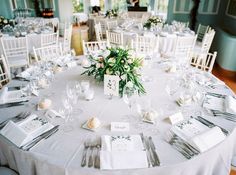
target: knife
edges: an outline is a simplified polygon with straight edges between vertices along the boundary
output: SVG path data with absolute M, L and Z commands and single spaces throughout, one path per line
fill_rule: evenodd
M 148 167 L 151 167 L 151 159 L 149 153 L 147 149 L 147 145 L 146 145 L 143 133 L 140 133 L 141 138 L 144 148 L 144 149 L 146 152 L 147 159 L 148 163 Z
M 50 137 L 52 135 L 56 133 L 59 129 L 59 125 L 54 126 L 52 129 L 51 129 L 43 133 L 35 138 L 31 141 L 20 147 L 22 150 L 27 151 L 28 151 L 39 142 L 44 139 L 46 139 Z
M 211 128 L 211 127 L 218 126 L 222 131 L 222 133 L 223 131 L 225 135 L 228 135 L 229 134 L 229 130 L 228 132 L 227 130 L 223 128 L 218 125 L 215 125 L 215 124 L 200 116 L 197 116 L 197 118 L 195 118 L 203 124 Z
M 0 108 L 6 108 L 11 107 L 24 105 L 27 101 L 28 103 L 28 100 L 24 101 L 16 102 L 8 103 L 0 105 Z
M 160 166 L 160 160 L 156 152 L 156 149 L 151 136 L 148 137 L 151 149 L 152 152 L 154 157 L 155 162 L 153 163 L 155 163 L 154 166 Z

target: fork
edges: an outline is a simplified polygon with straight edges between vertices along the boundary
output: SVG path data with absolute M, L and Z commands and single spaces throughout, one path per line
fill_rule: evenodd
M 82 158 L 81 165 L 83 168 L 86 164 L 86 161 L 87 153 L 89 146 L 89 141 L 88 140 L 84 142 L 84 147 L 83 154 Z
M 14 122 L 18 122 L 28 117 L 31 113 L 32 112 L 26 111 L 24 112 L 22 112 L 15 116 L 15 117 L 7 119 L 1 123 L 0 124 L 0 129 L 1 129 L 11 120 Z
M 100 169 L 100 157 L 101 143 L 101 139 L 99 138 L 96 145 L 97 151 L 97 155 L 96 153 L 95 158 L 94 167 Z
M 93 159 L 94 155 L 93 157 L 94 151 L 94 149 L 96 145 L 96 143 L 92 142 L 90 142 L 89 147 L 91 151 L 89 157 L 88 163 L 88 167 L 92 167 L 93 165 L 93 161 L 94 163 Z

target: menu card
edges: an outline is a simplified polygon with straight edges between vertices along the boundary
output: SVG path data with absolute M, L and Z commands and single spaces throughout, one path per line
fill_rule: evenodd
M 36 137 L 49 130 L 54 127 L 53 126 L 53 125 L 46 120 L 38 117 L 37 115 L 33 114 L 32 114 L 24 120 L 20 122 L 16 123 L 12 122 L 14 121 L 9 121 L 6 125 L 0 132 L 0 134 L 4 136 L 17 146 L 20 147 L 25 144 L 32 140 Z

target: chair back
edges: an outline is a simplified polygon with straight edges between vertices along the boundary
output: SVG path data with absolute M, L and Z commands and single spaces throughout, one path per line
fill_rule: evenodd
M 95 24 L 95 28 L 96 40 L 99 41 L 103 40 L 103 35 L 100 21 L 98 24 Z
M 211 31 L 207 32 L 204 36 L 203 41 L 202 39 L 201 52 L 208 53 L 210 49 L 212 43 L 215 35 L 215 30 L 212 29 Z
M 28 44 L 27 37 L 18 37 L 20 38 L 12 37 L 2 37 L 1 40 L 2 45 L 4 54 L 7 60 L 9 67 L 19 67 L 28 66 L 29 64 Z
M 201 41 L 200 42 L 203 40 L 205 33 L 207 33 L 210 27 L 207 25 L 207 26 L 200 24 L 199 25 L 197 31 L 197 41 Z
M 196 42 L 196 37 L 198 36 L 178 36 L 176 41 L 174 54 L 176 55 L 174 56 L 187 56 L 188 52 L 193 50 L 194 47 Z
M 95 18 L 94 20 L 94 24 L 96 24 L 100 23 L 101 27 L 102 35 L 106 35 L 107 25 L 107 19 L 101 18 Z
M 212 71 L 215 61 L 217 54 L 217 52 L 213 52 L 215 53 L 204 53 L 200 54 L 194 53 L 190 54 L 190 64 L 195 67 L 196 67 L 204 71 L 211 72 L 212 72 Z
M 57 45 L 58 43 L 59 34 L 57 31 L 56 33 L 42 34 L 41 35 L 41 47 L 44 47 L 52 45 Z
M 119 25 L 118 24 L 117 20 L 113 20 L 111 21 L 107 21 L 107 30 L 110 30 L 115 28 Z
M 159 37 L 143 36 L 136 35 L 136 38 L 135 39 L 131 41 L 131 48 L 138 54 L 145 55 L 149 54 L 153 54 L 154 52 L 158 52 L 159 48 L 158 50 Z
M 53 46 L 49 46 L 38 48 L 34 48 L 33 46 L 34 56 L 37 62 L 41 61 L 45 61 L 54 60 L 61 56 L 62 55 L 60 51 L 60 48 L 56 45 L 51 45 Z
M 0 88 L 1 88 L 10 81 L 10 70 L 8 66 L 7 62 L 4 56 L 2 55 L 0 58 Z
M 83 53 L 84 55 L 88 55 L 92 52 L 94 51 L 103 50 L 107 48 L 108 46 L 109 48 L 109 45 L 107 41 L 99 41 L 85 42 L 83 39 Z
M 71 45 L 72 31 L 72 26 L 71 24 L 68 26 L 67 27 L 65 23 L 64 35 L 63 37 L 63 41 L 62 50 L 63 48 L 62 52 L 65 53 L 67 53 L 71 51 Z
M 124 33 L 119 33 L 108 31 L 106 31 L 107 40 L 109 44 L 110 45 L 115 47 L 119 47 L 124 45 L 123 34 Z
M 141 20 L 142 25 L 143 24 L 150 18 L 151 14 L 149 13 L 143 13 Z

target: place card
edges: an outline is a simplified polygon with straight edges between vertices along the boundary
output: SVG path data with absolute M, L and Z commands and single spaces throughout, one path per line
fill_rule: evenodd
M 119 76 L 111 75 L 104 75 L 104 94 L 106 95 L 115 96 L 119 96 L 119 83 L 120 79 Z
M 125 122 L 111 122 L 111 131 L 115 132 L 119 131 L 117 132 L 128 132 L 130 127 L 129 128 L 129 123 Z
M 179 122 L 184 120 L 183 116 L 181 112 L 179 112 L 174 114 L 170 116 L 169 115 L 169 119 L 172 125 L 173 125 Z

